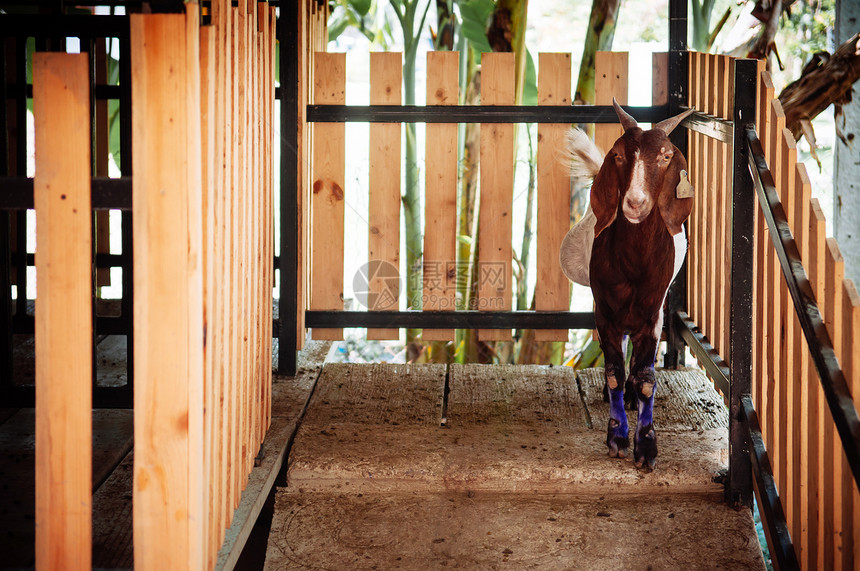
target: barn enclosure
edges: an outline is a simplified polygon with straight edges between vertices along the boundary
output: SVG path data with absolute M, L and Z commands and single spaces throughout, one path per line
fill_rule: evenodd
M 388 340 L 405 328 L 423 329 L 426 341 L 450 341 L 456 329 L 475 329 L 482 341 L 510 340 L 515 329 L 535 329 L 538 341 L 565 341 L 570 329 L 593 329 L 593 313 L 570 311 L 570 286 L 557 264 L 558 245 L 570 226 L 571 199 L 568 172 L 561 149 L 570 124 L 594 122 L 596 143 L 606 150 L 620 133 L 610 99 L 626 104 L 628 56 L 623 53 L 599 53 L 595 106 L 572 106 L 570 54 L 538 54 L 538 105 L 516 105 L 514 54 L 482 54 L 481 105 L 460 104 L 457 52 L 428 53 L 426 106 L 402 106 L 402 53 L 371 54 L 370 106 L 345 106 L 345 55 L 326 52 L 326 2 L 213 2 L 153 4 L 156 13 L 121 15 L 1 15 L 4 66 L 0 174 L 0 387 L 7 421 L 29 413 L 34 418 L 35 524 L 18 523 L 39 568 L 91 568 L 94 492 L 124 465 L 133 473 L 123 539 L 131 557 L 116 566 L 162 569 L 231 568 L 282 466 L 304 410 L 273 406 L 273 379 L 287 385 L 300 369 L 297 356 L 309 339 L 339 340 L 343 328 L 367 328 L 369 338 Z M 775 563 L 781 568 L 851 568 L 860 563 L 860 424 L 857 417 L 860 298 L 844 272 L 837 243 L 825 236 L 824 221 L 763 63 L 686 51 L 686 3 L 672 0 L 669 9 L 669 53 L 654 54 L 653 105 L 626 108 L 641 123 L 657 122 L 690 107 L 697 109 L 672 136 L 686 155 L 697 199 L 688 226 L 690 246 L 685 270 L 670 294 L 666 322 L 666 367 L 678 366 L 687 345 L 720 392 L 728 409 L 727 503 L 748 510 L 756 496 Z M 343 309 L 345 241 L 347 122 L 370 123 L 368 262 L 399 270 L 368 281 L 366 312 Z M 538 123 L 535 310 L 514 312 L 511 232 L 515 125 Z M 401 248 L 402 123 L 426 123 L 422 262 L 409 272 L 424 286 L 421 310 L 399 311 L 399 287 L 391 287 L 407 254 Z M 470 306 L 463 307 L 455 294 L 462 264 L 457 252 L 457 124 L 481 124 L 477 255 L 473 261 L 480 284 Z M 105 413 L 125 416 L 120 455 L 99 476 L 98 428 Z M 26 128 L 30 109 L 34 123 L 32 140 Z

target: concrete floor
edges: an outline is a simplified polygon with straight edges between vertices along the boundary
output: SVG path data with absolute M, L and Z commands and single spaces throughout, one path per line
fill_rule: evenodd
M 277 492 L 266 561 L 266 569 L 424 569 L 444 567 L 470 569 L 765 569 L 749 510 L 735 511 L 722 504 L 722 486 L 715 481 L 727 463 L 727 413 L 719 397 L 701 372 L 692 370 L 660 372 L 655 412 L 660 452 L 654 473 L 637 470 L 631 460 L 608 459 L 604 442 L 608 410 L 601 397 L 602 371 L 575 372 L 567 367 L 325 364 L 288 458 L 287 486 Z

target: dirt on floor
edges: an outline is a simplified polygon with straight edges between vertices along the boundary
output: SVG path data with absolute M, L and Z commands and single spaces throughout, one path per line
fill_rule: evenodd
M 423 569 L 445 567 L 469 569 L 765 569 L 750 511 L 726 507 L 719 479 L 727 464 L 727 414 L 721 400 L 703 374 L 695 370 L 659 372 L 655 415 L 660 451 L 655 472 L 637 470 L 630 459 L 608 459 L 604 443 L 607 409 L 602 399 L 602 371 L 575 372 L 568 367 L 453 365 L 364 365 L 326 364 L 289 454 L 288 485 L 277 492 L 266 561 L 266 569 Z

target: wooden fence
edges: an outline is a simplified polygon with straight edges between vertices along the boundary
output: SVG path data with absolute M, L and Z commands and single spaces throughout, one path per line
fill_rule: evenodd
M 773 460 L 774 476 L 783 501 L 789 526 L 804 569 L 854 568 L 854 551 L 860 529 L 854 520 L 860 513 L 856 488 L 827 406 L 769 236 L 765 230 L 763 217 L 758 215 L 756 231 L 756 257 L 754 301 L 755 331 L 753 394 L 762 422 L 765 439 Z M 836 239 L 826 237 L 824 215 L 817 200 L 810 197 L 810 183 L 804 165 L 798 162 L 793 135 L 785 128 L 785 118 L 768 73 L 764 71 L 760 77 L 758 131 L 779 194 L 836 354 L 857 407 L 860 378 L 855 369 L 860 349 L 860 341 L 855 334 L 860 316 L 860 300 L 853 282 L 844 278 L 844 266 Z
M 133 184 L 134 248 L 134 345 L 135 401 L 133 523 L 135 568 L 146 569 L 211 569 L 270 421 L 273 227 L 274 8 L 254 0 L 242 0 L 236 8 L 223 0 L 212 2 L 212 25 L 200 26 L 198 4 L 188 3 L 184 14 L 131 15 Z M 37 566 L 41 568 L 90 569 L 91 504 L 92 268 L 91 246 L 89 88 L 87 55 L 37 54 L 34 61 L 34 100 L 36 148 L 35 203 L 38 221 L 37 260 L 39 294 L 36 307 L 37 387 Z
M 803 569 L 848 569 L 860 562 L 854 550 L 860 547 L 860 506 L 856 488 L 830 413 L 761 210 L 756 206 L 753 306 L 753 361 L 752 394 L 796 553 Z M 860 324 L 860 298 L 852 281 L 844 279 L 844 267 L 836 240 L 825 236 L 825 218 L 817 199 L 811 198 L 810 182 L 804 165 L 798 162 L 794 138 L 785 127 L 785 118 L 768 73 L 761 66 L 756 120 L 758 134 L 815 296 L 856 406 L 860 390 L 857 368 L 860 346 L 855 332 Z M 731 224 L 726 215 L 731 212 L 731 146 L 692 131 L 689 140 L 690 173 L 698 193 L 690 222 L 690 249 L 688 255 L 688 312 L 722 357 L 730 361 L 728 333 L 731 258 L 729 251 Z M 690 52 L 689 83 L 690 105 L 710 115 L 732 121 L 732 58 Z
M 344 180 L 345 130 L 342 121 L 312 123 L 312 161 L 307 169 L 313 176 L 302 179 L 299 196 L 309 198 L 310 214 L 306 214 L 299 234 L 308 235 L 309 243 L 299 267 L 299 281 L 311 295 L 297 308 L 300 322 L 305 311 L 343 311 L 344 210 L 351 197 Z M 477 297 L 468 309 L 484 311 L 511 311 L 513 302 L 512 227 L 515 132 L 513 123 L 487 122 L 480 126 L 480 194 L 477 259 L 479 282 Z M 456 124 L 427 122 L 424 178 L 425 198 L 422 275 L 424 312 L 466 309 L 455 304 L 457 279 L 469 262 L 457 258 L 456 216 L 458 163 Z M 570 303 L 570 285 L 557 263 L 559 246 L 570 225 L 570 182 L 565 156 L 565 134 L 571 124 L 541 122 L 538 128 L 536 188 L 537 192 L 537 276 L 535 292 L 536 311 L 568 311 Z M 371 123 L 370 136 L 368 262 L 388 263 L 400 271 L 400 132 L 402 127 L 396 123 Z M 571 54 L 543 53 L 539 54 L 538 105 L 571 108 Z M 313 56 L 313 90 L 310 102 L 316 105 L 344 105 L 346 59 L 343 53 L 316 52 Z M 481 55 L 481 102 L 490 106 L 514 104 L 514 54 L 490 53 Z M 458 91 L 458 53 L 430 51 L 427 55 L 427 106 L 457 105 L 460 95 Z M 370 53 L 370 104 L 400 106 L 402 54 Z M 599 52 L 597 59 L 597 105 L 609 105 L 615 96 L 621 103 L 627 103 L 627 53 Z M 666 54 L 654 54 L 654 105 L 666 104 Z M 398 310 L 397 291 L 385 297 L 381 283 L 370 281 L 370 310 Z M 596 125 L 596 141 L 607 150 L 621 133 L 617 124 Z M 566 329 L 544 329 L 536 333 L 538 341 L 564 341 L 569 337 Z M 511 329 L 478 329 L 482 340 L 511 340 Z M 425 328 L 425 340 L 454 340 L 454 329 Z M 312 337 L 319 339 L 341 339 L 342 329 L 313 328 Z M 368 329 L 369 338 L 396 338 L 398 329 Z M 306 333 L 302 324 L 298 337 L 299 347 Z

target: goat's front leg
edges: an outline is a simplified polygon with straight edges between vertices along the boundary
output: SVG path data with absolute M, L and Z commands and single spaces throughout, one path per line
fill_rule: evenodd
M 606 443 L 609 449 L 609 457 L 625 458 L 629 447 L 629 430 L 627 416 L 624 404 L 625 361 L 622 349 L 622 332 L 603 319 L 596 315 L 597 326 L 601 347 L 604 353 L 605 361 L 605 385 L 604 390 L 608 393 L 610 405 L 610 415 L 608 423 Z
M 658 340 L 651 332 L 643 332 L 633 336 L 633 358 L 630 377 L 638 403 L 638 415 L 637 424 L 634 435 L 634 462 L 637 467 L 645 467 L 649 471 L 655 468 L 657 453 L 657 437 L 653 422 L 653 405 L 657 387 L 656 375 L 654 370 Z M 662 323 L 662 318 L 654 328 L 658 331 Z

